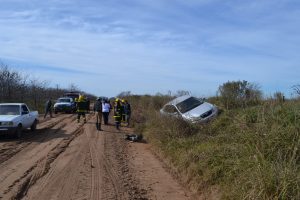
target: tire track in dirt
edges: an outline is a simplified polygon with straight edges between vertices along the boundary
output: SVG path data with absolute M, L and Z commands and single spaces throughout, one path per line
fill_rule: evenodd
M 63 118 L 55 125 L 49 129 L 41 129 L 41 134 L 35 138 L 36 140 L 16 154 L 11 158 L 0 164 L 0 199 L 13 199 L 36 200 L 44 199 L 61 200 L 73 199 L 76 200 L 97 200 L 101 199 L 110 200 L 120 200 L 175 199 L 188 199 L 183 194 L 179 185 L 174 184 L 175 180 L 163 169 L 160 162 L 146 149 L 146 145 L 141 143 L 129 143 L 124 140 L 124 134 L 129 133 L 133 133 L 131 129 L 121 127 L 122 131 L 115 131 L 114 126 L 103 126 L 104 131 L 97 131 L 95 127 L 95 115 L 87 115 L 87 124 L 77 124 L 75 116 Z M 42 123 L 45 128 L 56 122 L 50 121 L 46 123 Z M 181 193 L 181 197 L 176 195 Z M 157 194 L 163 192 L 163 194 Z
M 30 180 L 25 189 L 21 190 L 20 189 L 18 193 L 19 197 L 24 197 L 27 193 L 30 188 L 31 187 L 40 179 L 44 176 L 47 175 L 46 180 L 48 176 L 49 178 L 53 172 L 53 166 L 51 166 L 55 159 L 65 151 L 73 140 L 84 131 L 83 130 L 82 126 L 81 128 L 75 131 L 70 138 L 65 139 L 54 148 L 48 153 L 47 157 L 40 160 L 33 171 L 28 178 Z M 45 183 L 41 183 L 39 187 L 44 189 L 47 185 L 47 181 L 45 181 L 43 182 Z M 68 179 L 69 185 L 70 186 L 72 186 L 72 181 Z M 66 188 L 62 188 L 62 190 L 66 190 Z M 72 177 L 72 176 L 68 176 L 71 177 Z M 75 177 L 73 176 L 74 179 Z
M 60 116 L 58 119 L 50 123 L 47 121 L 42 124 L 43 125 L 37 125 L 39 126 L 37 130 L 35 132 L 31 132 L 30 135 L 27 135 L 21 138 L 20 140 L 16 141 L 9 139 L 11 140 L 2 140 L 0 144 L 0 163 L 3 163 L 14 156 L 16 154 L 23 150 L 26 147 L 32 143 L 35 139 L 40 137 L 45 136 L 45 134 L 41 135 L 42 132 L 48 129 L 50 129 L 57 125 L 59 123 L 60 123 L 68 117 L 66 116 Z M 29 133 L 31 131 L 27 130 L 26 129 L 25 133 Z M 63 126 L 59 127 L 62 128 Z
M 86 135 L 88 139 L 89 153 L 91 164 L 92 171 L 91 169 L 92 176 L 91 181 L 91 186 L 90 199 L 92 200 L 96 199 L 101 199 L 101 195 L 100 190 L 101 185 L 99 181 L 101 178 L 100 170 L 102 167 L 100 162 L 97 156 L 97 151 L 95 147 L 92 143 L 96 142 L 97 143 L 99 139 L 99 134 L 96 134 L 96 137 L 90 136 L 89 135 L 86 131 L 85 134 Z M 96 131 L 95 129 L 94 132 Z
M 47 131 L 42 137 L 38 137 L 34 143 L 24 150 L 25 152 L 19 154 L 28 154 L 31 158 L 33 162 L 29 163 L 23 160 L 22 155 L 17 154 L 12 158 L 16 159 L 11 159 L 5 163 L 0 165 L 0 169 L 13 168 L 8 171 L 0 174 L 1 180 L 9 180 L 0 183 L 1 188 L 3 188 L 4 192 L 0 189 L 0 192 L 3 192 L 2 197 L 5 199 L 11 197 L 18 199 L 22 197 L 27 191 L 29 187 L 33 185 L 36 180 L 46 174 L 49 169 L 50 164 L 54 161 L 56 157 L 64 151 L 70 143 L 80 132 L 81 128 L 74 130 L 74 126 L 70 129 L 71 131 L 66 135 L 62 129 L 67 126 L 65 125 L 72 124 L 76 118 L 72 117 L 60 120 L 54 128 Z M 30 155 L 33 153 L 38 154 L 42 152 L 38 160 L 31 157 L 36 157 L 36 155 Z M 27 164 L 19 170 L 15 165 L 21 166 L 23 162 Z M 43 156 L 43 151 L 47 151 L 48 149 L 51 150 Z M 14 179 L 16 179 L 10 185 L 6 185 Z M 26 171 L 22 172 L 26 167 L 28 168 Z M 16 158 L 15 157 L 19 157 L 20 159 Z M 54 124 L 52 123 L 50 127 Z M 57 138 L 57 136 L 61 136 Z
M 103 192 L 104 192 L 103 199 L 148 199 L 146 190 L 140 187 L 140 183 L 134 178 L 133 174 L 134 172 L 129 169 L 127 155 L 128 155 L 126 142 L 124 140 L 124 134 L 118 131 L 114 131 L 114 127 L 110 126 L 108 130 L 104 134 L 104 147 L 103 156 L 104 168 L 107 175 L 104 179 Z M 113 187 L 109 186 L 113 184 Z
M 50 138 L 55 136 L 56 133 L 60 131 L 60 129 L 66 126 L 69 121 L 70 118 L 64 118 L 60 120 L 57 120 L 57 122 L 52 123 L 48 126 L 47 127 L 47 132 L 40 130 L 36 131 L 40 134 L 33 133 L 35 134 L 30 136 L 32 137 L 23 138 L 19 141 L 15 142 L 10 142 L 5 146 L 4 147 L 1 152 L 0 157 L 1 162 L 0 167 L 7 161 L 12 158 L 17 154 L 30 145 L 34 142 L 35 143 L 39 142 L 40 143 Z M 51 129 L 51 128 L 55 127 L 55 129 Z
M 110 141 L 109 141 L 111 137 L 106 135 L 104 139 L 104 154 L 103 158 L 104 164 L 104 169 L 107 176 L 104 177 L 105 181 L 105 187 L 104 185 L 105 193 L 105 199 L 121 199 L 121 197 L 124 199 L 128 199 L 128 196 L 120 189 L 119 188 L 126 186 L 126 183 L 122 184 L 122 178 L 123 177 L 119 176 L 118 172 L 120 169 L 119 163 L 120 161 L 115 157 L 113 156 L 115 155 L 119 153 L 119 152 L 114 151 L 114 148 L 111 148 L 115 145 L 111 145 Z M 116 142 L 112 140 L 113 144 Z M 114 152 L 114 155 L 111 153 Z
M 93 142 L 95 138 L 87 137 L 87 132 L 90 132 L 90 126 L 89 122 L 83 127 L 82 131 L 86 134 L 81 134 L 73 140 L 64 153 L 60 154 L 56 160 L 51 164 L 51 168 L 45 176 L 37 181 L 37 183 L 32 187 L 30 189 L 28 193 L 24 199 L 71 199 L 91 199 L 91 183 L 92 178 L 93 170 L 91 163 L 93 163 L 90 153 L 89 142 L 93 140 Z M 94 199 L 100 199 L 99 195 Z M 95 181 L 98 181 L 102 179 L 99 179 Z

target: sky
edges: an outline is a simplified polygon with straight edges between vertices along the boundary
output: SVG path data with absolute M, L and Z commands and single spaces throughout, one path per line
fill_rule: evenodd
M 289 95 L 292 91 L 291 87 L 296 84 L 300 84 L 300 0 L 294 0 L 118 0 L 49 0 L 45 1 L 35 0 L 0 0 L 0 61 L 35 78 L 48 81 L 51 86 L 66 88 L 74 84 L 82 90 L 98 96 L 114 96 L 123 91 L 130 91 L 135 94 L 145 94 L 166 93 L 170 91 L 185 90 L 189 91 L 194 95 L 205 97 L 215 95 L 219 86 L 228 81 L 246 80 L 259 85 L 266 95 L 279 91 Z

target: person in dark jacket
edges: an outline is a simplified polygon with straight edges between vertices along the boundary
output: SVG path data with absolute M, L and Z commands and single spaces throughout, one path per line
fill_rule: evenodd
M 90 113 L 90 100 L 87 96 L 86 99 L 86 104 L 87 108 L 85 109 L 87 109 L 87 113 Z
M 51 119 L 53 117 L 52 114 L 52 102 L 51 98 L 49 98 L 46 103 L 45 106 L 45 113 L 44 117 L 45 119 L 47 115 L 49 112 Z
M 126 99 L 124 105 L 124 110 L 126 118 L 126 120 L 125 120 L 127 124 L 127 126 L 129 126 L 131 115 L 131 106 Z
M 97 98 L 97 99 L 94 105 L 94 113 L 96 113 L 97 120 L 96 124 L 97 130 L 101 130 L 99 131 L 103 130 L 101 129 L 102 113 L 102 103 L 100 98 Z

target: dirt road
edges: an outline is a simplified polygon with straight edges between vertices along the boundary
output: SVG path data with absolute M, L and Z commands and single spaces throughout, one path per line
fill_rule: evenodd
M 35 133 L 26 131 L 23 137 L 18 140 L 10 138 L 6 136 L 0 136 L 0 199 L 26 199 L 43 200 L 54 199 L 58 200 L 77 199 L 95 200 L 104 199 L 164 199 L 181 200 L 190 199 L 188 194 L 164 168 L 160 162 L 152 154 L 147 143 L 131 143 L 123 139 L 125 134 L 131 133 L 131 129 L 122 127 L 120 131 L 116 131 L 113 126 L 103 126 L 104 131 L 97 131 L 95 127 L 95 119 L 93 115 L 89 115 L 87 124 L 77 123 L 75 115 L 61 115 L 46 120 L 41 119 L 38 129 Z

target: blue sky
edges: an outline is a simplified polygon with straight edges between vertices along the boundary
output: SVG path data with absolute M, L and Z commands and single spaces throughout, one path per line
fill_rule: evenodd
M 62 87 L 67 87 L 72 83 L 76 85 L 83 90 L 98 95 L 114 96 L 120 92 L 129 90 L 135 93 L 140 94 L 183 90 L 187 90 L 198 96 L 206 96 L 215 95 L 219 85 L 230 80 L 246 80 L 259 84 L 267 96 L 279 90 L 289 95 L 292 91 L 291 86 L 300 83 L 300 55 L 300 1 L 296 0 L 139 0 L 49 0 L 45 1 L 35 0 L 0 0 L 0 58 L 2 62 L 40 79 L 49 81 L 53 85 L 58 84 Z

